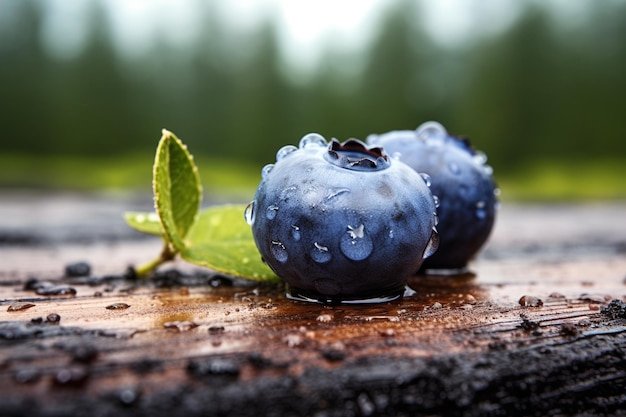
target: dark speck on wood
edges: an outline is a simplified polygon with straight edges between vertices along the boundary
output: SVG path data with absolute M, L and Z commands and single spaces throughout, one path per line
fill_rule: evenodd
M 106 309 L 113 310 L 120 310 L 127 309 L 131 306 L 129 304 L 123 303 L 119 302 L 121 303 L 116 303 L 106 306 Z

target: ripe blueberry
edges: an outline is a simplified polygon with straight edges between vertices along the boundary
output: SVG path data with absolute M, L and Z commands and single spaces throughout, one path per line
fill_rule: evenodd
M 474 150 L 467 139 L 462 139 L 449 135 L 443 126 L 436 122 L 426 122 L 413 131 L 394 131 L 379 135 L 370 135 L 367 139 L 368 144 L 384 147 L 388 153 L 395 156 L 418 172 L 425 173 L 431 177 L 431 192 L 439 198 L 440 204 L 437 211 L 439 222 L 437 228 L 440 234 L 440 243 L 438 251 L 423 263 L 422 269 L 446 269 L 457 270 L 465 268 L 468 262 L 480 249 L 487 240 L 495 220 L 498 190 L 492 177 L 492 167 L 485 165 L 486 159 L 484 153 Z
M 381 148 L 369 148 L 362 142 L 352 138 L 340 144 L 335 138 L 329 143 L 319 134 L 309 134 L 302 138 L 298 147 L 286 145 L 277 152 L 276 163 L 265 166 L 253 201 L 246 210 L 246 219 L 251 226 L 256 245 L 265 261 L 281 279 L 288 283 L 288 297 L 301 300 L 336 303 L 377 302 L 395 299 L 403 294 L 407 278 L 417 271 L 423 260 L 436 250 L 438 240 L 435 228 L 435 201 L 423 178 L 408 166 L 392 159 Z

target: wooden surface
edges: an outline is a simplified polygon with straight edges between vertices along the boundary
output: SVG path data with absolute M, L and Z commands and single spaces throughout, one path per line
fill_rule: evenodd
M 623 414 L 626 407 L 626 321 L 617 310 L 606 311 L 610 300 L 626 301 L 626 203 L 556 206 L 503 204 L 491 241 L 464 276 L 414 276 L 409 283 L 416 293 L 399 301 L 371 306 L 323 306 L 286 300 L 281 288 L 237 281 L 179 262 L 163 266 L 155 279 L 147 283 L 121 277 L 128 266 L 151 259 L 160 251 L 160 241 L 135 234 L 120 223 L 120 211 L 140 207 L 145 201 L 116 200 L 90 223 L 89 210 L 111 199 L 107 196 L 62 196 L 53 202 L 28 195 L 9 195 L 0 203 L 0 415 L 187 415 L 522 415 L 584 415 Z M 93 268 L 88 278 L 65 278 L 64 266 L 75 261 L 88 261 Z M 40 218 L 44 204 L 52 204 L 57 217 Z M 45 295 L 51 289 L 60 295 Z

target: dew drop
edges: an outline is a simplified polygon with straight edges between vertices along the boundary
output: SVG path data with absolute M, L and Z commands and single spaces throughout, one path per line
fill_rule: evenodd
M 255 211 L 254 209 L 255 205 L 255 201 L 253 199 L 246 207 L 244 211 L 244 218 L 247 224 L 251 226 L 254 224 L 255 215 Z
M 433 216 L 434 226 L 437 226 L 439 223 L 439 216 L 435 213 L 433 213 Z
M 488 175 L 490 176 L 493 175 L 493 168 L 489 165 L 484 165 L 483 168 L 484 172 Z
M 304 149 L 312 147 L 327 147 L 328 145 L 327 141 L 320 134 L 314 133 L 309 133 L 302 138 L 299 143 L 299 148 Z
M 471 191 L 470 187 L 466 184 L 460 184 L 458 187 L 458 194 L 462 197 L 467 199 Z
M 495 188 L 493 191 L 493 193 L 496 198 L 500 197 L 501 193 L 501 192 L 500 188 Z
M 435 208 L 439 208 L 440 206 L 440 200 L 438 196 L 436 195 L 431 196 L 433 197 L 433 201 L 435 206 Z
M 452 161 L 451 160 L 448 164 L 448 168 L 452 174 L 457 175 L 461 174 L 461 170 L 459 166 L 456 162 Z
M 431 236 L 428 242 L 423 254 L 423 258 L 425 259 L 433 255 L 436 251 L 439 246 L 439 235 L 436 229 L 434 227 L 432 230 Z
M 475 151 L 475 152 L 472 158 L 477 164 L 482 165 L 486 163 L 487 161 L 487 157 L 485 153 L 481 151 Z
M 315 242 L 314 247 L 311 251 L 311 256 L 314 261 L 318 263 L 326 263 L 330 261 L 332 257 L 329 251 L 328 247 L 321 245 L 317 242 Z
M 292 225 L 292 231 L 291 229 L 292 236 L 295 241 L 299 241 L 301 237 L 300 229 L 298 226 L 294 225 Z
M 298 148 L 293 145 L 285 145 L 278 150 L 276 154 L 276 161 L 279 161 L 283 159 L 293 152 L 297 150 Z
M 282 263 L 286 262 L 288 258 L 288 254 L 285 246 L 282 242 L 278 241 L 271 241 L 271 251 L 276 260 Z
M 420 173 L 419 175 L 421 176 L 427 187 L 430 187 L 431 185 L 431 178 L 428 174 L 424 173 Z
M 267 164 L 262 168 L 261 175 L 262 178 L 266 178 L 266 176 L 270 173 L 274 166 L 273 164 Z
M 399 152 L 394 152 L 393 154 L 392 152 L 391 158 L 395 160 L 400 160 L 402 156 L 403 155 Z
M 280 199 L 286 201 L 290 198 L 291 194 L 292 194 L 297 191 L 298 187 L 295 185 L 291 185 L 281 191 L 280 195 Z
M 364 225 L 362 224 L 355 228 L 349 225 L 347 226 L 348 230 L 348 234 L 349 234 L 351 239 L 363 238 L 364 236 Z
M 325 198 L 328 201 L 340 195 L 351 192 L 350 191 L 350 189 L 346 188 L 330 188 Z
M 478 219 L 485 219 L 487 216 L 486 205 L 484 201 L 479 201 L 476 203 L 476 207 L 475 214 Z
M 388 235 L 389 239 L 393 239 L 394 237 L 394 233 L 393 229 L 390 229 L 388 233 Z
M 370 237 L 365 233 L 363 223 L 357 227 L 347 226 L 347 232 L 340 238 L 340 249 L 345 256 L 350 259 L 356 261 L 360 261 L 366 259 L 371 255 L 373 248 L 373 243 Z
M 277 213 L 279 209 L 279 207 L 275 205 L 270 205 L 266 210 L 266 216 L 268 220 L 273 220 L 276 216 Z
M 443 125 L 435 121 L 429 121 L 420 125 L 416 130 L 417 137 L 422 140 L 429 141 L 439 141 L 443 144 L 443 140 L 447 137 L 447 132 Z

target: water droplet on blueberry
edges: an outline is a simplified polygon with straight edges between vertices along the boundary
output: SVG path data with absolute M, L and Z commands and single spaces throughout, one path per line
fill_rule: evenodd
M 300 228 L 297 226 L 296 225 L 292 225 L 292 231 L 291 231 L 293 239 L 296 241 L 299 241 L 301 237 Z
M 366 259 L 371 255 L 373 248 L 373 243 L 370 237 L 365 233 L 363 223 L 357 227 L 349 226 L 347 228 L 347 232 L 341 237 L 339 246 L 342 253 L 349 259 L 356 261 L 360 261 Z
M 402 156 L 403 155 L 399 152 L 394 152 L 391 156 L 392 159 L 396 160 L 400 160 Z
M 266 210 L 266 216 L 268 220 L 273 220 L 276 216 L 277 212 L 279 209 L 279 207 L 275 205 L 270 205 Z
M 314 261 L 318 263 L 326 263 L 331 260 L 332 256 L 329 251 L 328 247 L 322 245 L 315 241 L 314 247 L 311 251 L 311 256 Z
M 254 220 L 255 212 L 254 208 L 255 206 L 255 202 L 253 199 L 246 207 L 244 213 L 244 218 L 247 224 L 251 226 L 254 224 Z
M 326 196 L 326 200 L 328 201 L 342 194 L 351 192 L 350 191 L 350 189 L 342 187 L 343 188 L 330 188 Z
M 349 225 L 347 226 L 348 230 L 348 234 L 350 235 L 351 239 L 363 238 L 364 236 L 364 225 L 362 224 L 355 228 Z
M 416 130 L 417 138 L 423 140 L 430 140 L 434 139 L 442 141 L 447 137 L 447 132 L 443 125 L 435 121 L 429 121 L 420 125 Z
M 481 151 L 475 151 L 475 152 L 472 158 L 477 164 L 482 165 L 486 163 L 487 161 L 487 157 L 485 153 Z
M 264 178 L 270 173 L 274 166 L 273 164 L 266 164 L 262 169 L 261 173 L 261 177 Z
M 280 199 L 286 201 L 289 199 L 290 195 L 297 191 L 298 187 L 294 185 L 292 185 L 288 187 L 281 191 L 280 195 Z
M 285 246 L 282 242 L 278 241 L 271 241 L 272 247 L 271 245 L 271 250 L 272 254 L 276 260 L 282 263 L 286 262 L 288 258 L 288 254 Z
M 440 206 L 440 200 L 438 196 L 436 195 L 431 196 L 433 197 L 433 201 L 435 206 L 435 208 L 439 208 Z
M 425 259 L 433 255 L 436 251 L 439 246 L 439 235 L 436 229 L 434 227 L 431 234 L 431 236 L 427 245 L 424 252 L 423 257 Z
M 424 173 L 420 173 L 419 175 L 421 176 L 427 187 L 430 187 L 431 185 L 431 178 L 428 174 Z
M 293 145 L 285 145 L 278 150 L 276 154 L 276 161 L 279 161 L 283 159 L 293 152 L 297 150 L 298 148 Z
M 448 168 L 452 174 L 456 175 L 460 175 L 461 171 L 460 167 L 459 166 L 456 162 L 452 161 L 451 160 L 448 164 Z
M 470 187 L 466 184 L 463 183 L 458 186 L 458 193 L 462 199 L 467 199 L 471 192 L 471 191 Z
M 310 133 L 301 138 L 299 144 L 299 148 L 304 149 L 311 147 L 327 147 L 327 142 L 324 137 L 319 134 L 315 133 Z
M 475 214 L 478 219 L 484 219 L 487 217 L 487 213 L 486 206 L 484 201 L 479 201 L 476 203 L 476 207 Z
M 433 213 L 433 216 L 434 226 L 437 226 L 439 223 L 439 216 L 435 213 Z

